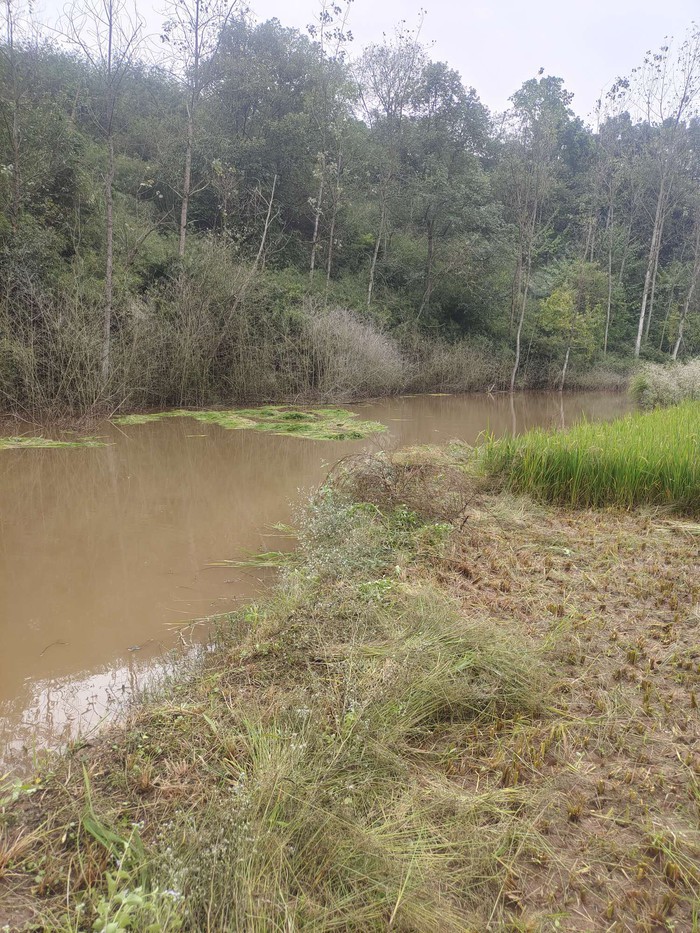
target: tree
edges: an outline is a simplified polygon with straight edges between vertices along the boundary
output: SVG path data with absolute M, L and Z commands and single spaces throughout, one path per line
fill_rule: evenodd
M 671 355 L 672 359 L 676 361 L 681 346 L 683 342 L 685 325 L 690 311 L 695 301 L 700 281 L 700 198 L 698 198 L 696 205 L 693 244 L 693 258 L 690 270 L 690 280 L 679 320 L 677 336 Z
M 199 107 L 203 94 L 212 84 L 218 75 L 217 58 L 228 26 L 238 4 L 238 0 L 171 0 L 166 7 L 167 20 L 164 26 L 162 38 L 169 47 L 172 72 L 185 88 L 186 126 L 185 157 L 182 183 L 178 249 L 178 257 L 183 258 L 185 254 L 189 204 L 192 193 L 192 167 Z
M 415 30 L 397 29 L 393 41 L 367 46 L 358 64 L 357 74 L 364 117 L 370 128 L 374 145 L 373 190 L 379 199 L 379 218 L 370 267 L 367 294 L 367 307 L 371 307 L 378 258 L 382 243 L 386 244 L 388 221 L 393 190 L 399 181 L 401 144 L 405 127 L 405 119 L 415 96 L 425 62 L 425 52 L 419 41 L 422 20 Z
M 653 219 L 634 352 L 635 357 L 639 357 L 644 335 L 648 332 L 653 311 L 655 289 L 666 223 L 673 203 L 674 190 L 683 167 L 686 139 L 685 124 L 696 113 L 700 96 L 700 30 L 693 28 L 677 48 L 670 41 L 655 52 L 648 51 L 641 67 L 634 70 L 630 78 L 619 79 L 607 95 L 611 102 L 628 106 L 643 119 L 651 131 L 651 144 L 644 150 L 650 161 L 651 187 L 654 194 Z
M 130 11 L 125 0 L 79 0 L 67 11 L 64 34 L 71 44 L 80 50 L 90 65 L 97 81 L 98 97 L 91 107 L 93 119 L 106 144 L 107 153 L 104 177 L 105 223 L 105 273 L 103 327 L 101 358 L 101 371 L 103 383 L 107 383 L 110 373 L 110 350 L 114 295 L 113 277 L 114 271 L 114 223 L 113 190 L 115 175 L 115 160 L 114 139 L 115 123 L 122 87 L 126 77 L 133 69 L 142 34 L 143 22 L 135 7 Z
M 517 239 L 512 318 L 516 324 L 514 365 L 511 372 L 510 391 L 513 392 L 520 364 L 522 332 L 531 289 L 534 258 L 551 221 L 544 212 L 552 198 L 564 166 L 563 153 L 572 133 L 580 128 L 569 107 L 573 96 L 563 88 L 563 79 L 554 77 L 528 80 L 511 98 L 512 105 L 504 148 L 503 171 L 507 196 L 511 200 Z

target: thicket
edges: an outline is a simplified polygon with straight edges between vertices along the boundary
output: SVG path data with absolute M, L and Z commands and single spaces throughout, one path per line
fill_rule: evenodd
M 14 3 L 7 3 L 0 66 L 0 405 L 6 410 L 37 413 L 260 400 L 302 395 L 337 398 L 405 391 L 585 385 L 597 365 L 607 385 L 619 385 L 636 357 L 677 359 L 700 348 L 697 280 L 700 275 L 700 121 L 700 35 L 696 32 L 645 61 L 632 78 L 614 85 L 594 132 L 575 116 L 562 78 L 538 75 L 515 91 L 507 114 L 492 116 L 455 70 L 431 58 L 410 29 L 362 50 L 353 49 L 345 6 L 324 6 L 308 36 L 273 21 L 257 24 L 224 0 L 202 6 L 203 0 L 170 4 L 160 46 L 155 50 L 122 4 L 80 0 L 48 40 Z M 657 77 L 660 67 L 688 89 L 673 111 Z
M 687 400 L 700 400 L 700 359 L 693 359 L 684 364 L 646 364 L 632 379 L 630 387 L 633 398 L 642 408 L 650 408 L 671 406 Z

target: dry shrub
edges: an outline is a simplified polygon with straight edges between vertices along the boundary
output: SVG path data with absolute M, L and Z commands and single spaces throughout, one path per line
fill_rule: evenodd
M 410 368 L 394 339 L 378 330 L 372 322 L 363 320 L 354 312 L 340 308 L 326 310 L 309 307 L 305 324 L 305 332 L 309 341 L 313 362 L 312 388 L 325 398 L 342 399 L 385 395 L 402 390 L 410 379 Z
M 644 408 L 664 407 L 676 404 L 686 400 L 700 400 L 700 359 L 694 359 L 684 364 L 646 364 L 634 378 L 631 385 L 631 393 L 639 405 Z
M 503 353 L 494 352 L 494 347 L 481 342 L 473 342 L 462 340 L 455 343 L 439 342 L 429 344 L 427 349 L 420 353 L 414 377 L 411 384 L 411 390 L 418 391 L 468 392 L 492 388 L 500 389 L 507 385 L 511 364 Z
M 335 489 L 340 490 L 354 501 L 370 503 L 385 511 L 407 509 L 422 520 L 455 523 L 463 517 L 474 495 L 474 481 L 456 462 L 437 449 L 425 448 L 423 457 L 415 450 L 400 451 L 393 454 L 382 452 L 371 455 L 359 455 L 340 462 L 327 480 Z

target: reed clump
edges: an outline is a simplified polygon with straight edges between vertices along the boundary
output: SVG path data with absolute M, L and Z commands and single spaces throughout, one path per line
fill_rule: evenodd
M 640 407 L 647 409 L 671 406 L 687 400 L 700 400 L 700 359 L 696 358 L 685 363 L 661 364 L 648 363 L 634 376 L 630 384 L 630 393 Z
M 692 514 L 700 513 L 700 402 L 687 402 L 672 408 L 634 414 L 606 423 L 583 422 L 564 432 L 537 430 L 520 437 L 488 440 L 484 447 L 481 462 L 487 473 L 502 478 L 508 488 L 549 501 L 577 507 L 617 506 L 629 509 L 639 505 L 661 506 Z

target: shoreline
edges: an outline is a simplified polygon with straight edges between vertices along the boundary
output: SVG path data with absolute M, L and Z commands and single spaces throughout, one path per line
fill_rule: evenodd
M 263 929 L 275 929 L 291 916 L 299 928 L 419 929 L 624 929 L 670 922 L 690 930 L 700 865 L 697 819 L 700 755 L 693 625 L 700 624 L 698 588 L 683 571 L 697 556 L 696 524 L 648 510 L 567 511 L 495 491 L 472 474 L 467 449 L 450 445 L 359 459 L 336 475 L 312 501 L 302 528 L 296 562 L 270 597 L 235 614 L 199 670 L 155 697 L 89 746 L 54 759 L 54 770 L 1 806 L 5 858 L 0 860 L 0 921 L 19 931 L 32 914 L 56 930 L 103 916 L 131 923 L 119 928 L 199 929 L 213 910 L 213 929 L 246 928 L 254 915 Z

